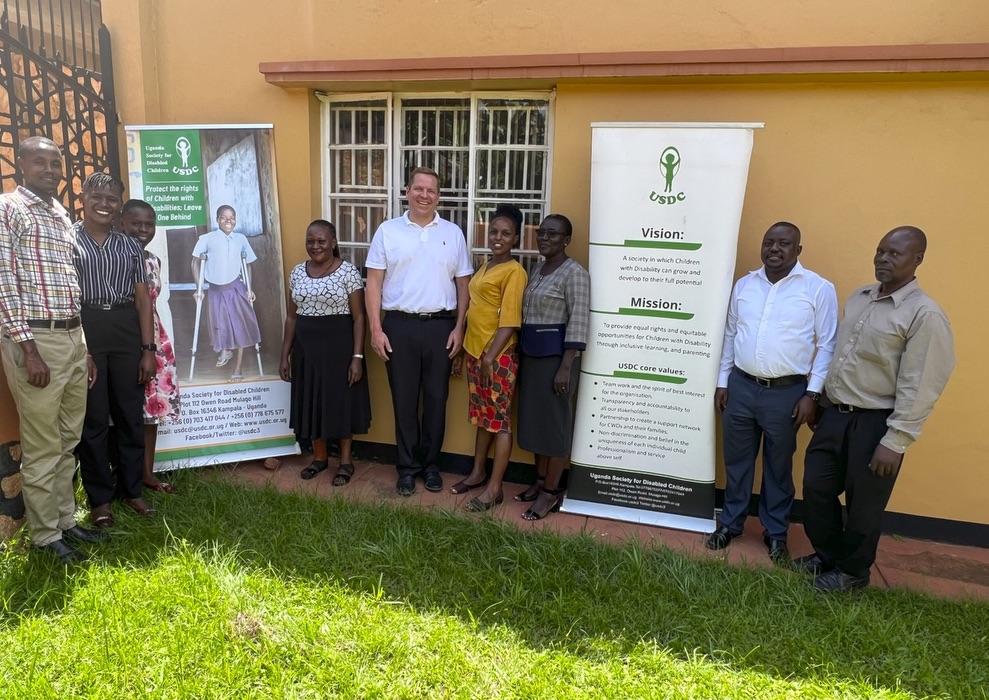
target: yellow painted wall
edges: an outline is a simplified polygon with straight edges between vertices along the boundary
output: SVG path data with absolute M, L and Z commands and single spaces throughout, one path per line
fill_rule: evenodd
M 930 236 L 930 254 L 919 272 L 922 284 L 945 308 L 955 328 L 959 365 L 920 442 L 910 450 L 890 507 L 895 511 L 988 524 L 984 503 L 989 492 L 984 458 L 989 442 L 979 424 L 981 377 L 977 353 L 988 335 L 978 292 L 969 290 L 989 249 L 983 229 L 987 216 L 984 169 L 989 160 L 989 82 L 959 82 L 949 75 L 881 82 L 834 78 L 820 83 L 729 81 L 671 85 L 561 84 L 556 101 L 552 209 L 569 215 L 586 241 L 591 121 L 764 121 L 767 128 L 757 133 L 742 224 L 737 275 L 758 266 L 758 242 L 769 222 L 789 218 L 804 229 L 804 264 L 833 280 L 843 301 L 853 287 L 872 280 L 871 253 L 882 234 L 899 223 L 922 226 Z M 349 3 L 299 0 L 277 3 L 243 0 L 235 5 L 208 0 L 103 0 L 104 20 L 113 36 L 118 110 L 124 123 L 273 123 L 286 270 L 304 257 L 304 225 L 320 214 L 318 108 L 310 93 L 271 87 L 257 70 L 262 61 L 805 46 L 989 42 L 989 3 L 979 0 L 891 0 L 863 3 L 853 0 L 808 0 L 799 4 L 751 0 L 673 0 L 659 5 L 643 0 L 522 3 L 496 0 L 481 3 L 441 0 L 420 4 L 383 0 Z M 370 363 L 374 420 L 371 441 L 394 441 L 385 370 L 375 358 Z M 450 394 L 446 450 L 471 453 L 474 435 L 465 422 L 466 393 L 461 381 Z M 0 429 L 10 433 L 12 411 L 0 404 Z M 586 263 L 586 247 L 578 243 L 575 257 Z
M 894 511 L 989 524 L 985 506 L 989 488 L 985 458 L 989 437 L 981 425 L 979 389 L 986 385 L 981 357 L 989 337 L 983 294 L 972 290 L 989 256 L 985 167 L 989 160 L 989 88 L 987 84 L 899 84 L 847 84 L 613 88 L 594 86 L 560 88 L 557 101 L 553 207 L 570 215 L 583 236 L 587 229 L 589 200 L 590 122 L 600 121 L 763 121 L 767 126 L 756 134 L 741 227 L 736 277 L 760 266 L 759 245 L 767 226 L 780 219 L 796 222 L 803 232 L 801 262 L 835 283 L 841 304 L 855 287 L 874 281 L 871 259 L 880 237 L 899 224 L 917 225 L 929 234 L 929 251 L 917 275 L 923 287 L 942 305 L 954 325 L 958 366 L 920 441 L 909 450 L 889 508 Z M 798 498 L 802 467 L 800 457 L 811 433 L 803 429 L 795 463 Z

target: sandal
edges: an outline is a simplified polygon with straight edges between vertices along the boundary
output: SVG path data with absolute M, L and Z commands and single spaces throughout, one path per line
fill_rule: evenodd
M 232 382 L 236 382 L 241 381 L 244 379 L 244 375 L 240 373 L 236 373 L 231 376 L 229 381 Z
M 217 358 L 216 367 L 223 367 L 231 360 L 233 356 L 233 352 L 224 350 L 220 353 Z
M 333 486 L 343 486 L 349 483 L 350 480 L 354 473 L 354 465 L 351 463 L 341 463 L 338 468 L 337 472 L 333 478 L 332 482 Z
M 523 492 L 515 496 L 514 499 L 519 502 L 531 502 L 536 500 L 543 489 L 544 479 L 543 477 L 537 477 L 534 483 Z
M 551 498 L 544 498 L 522 513 L 522 518 L 528 521 L 535 521 L 543 519 L 550 513 L 559 511 L 563 500 L 564 488 L 552 489 L 546 489 L 544 488 L 541 495 L 547 495 Z M 548 508 L 541 510 L 535 509 L 541 502 L 545 505 L 550 504 Z
M 91 509 L 90 519 L 93 526 L 100 529 L 112 527 L 115 523 L 111 510 L 110 504 L 105 504 Z
M 300 474 L 301 478 L 305 480 L 309 480 L 317 476 L 320 472 L 325 471 L 328 467 L 328 462 L 325 460 L 314 460 L 309 466 L 302 470 Z
M 485 486 L 488 482 L 490 477 L 486 475 L 484 479 L 477 483 L 473 484 L 467 483 L 466 479 L 463 480 L 453 485 L 450 490 L 452 494 L 459 495 L 465 494 L 475 489 Z
M 500 495 L 491 501 L 482 501 L 478 498 L 474 498 L 466 504 L 465 509 L 466 511 L 476 513 L 485 512 L 494 508 L 503 502 L 503 496 Z
M 156 492 L 169 493 L 173 493 L 175 489 L 171 484 L 164 482 L 153 483 L 143 482 L 144 487 Z

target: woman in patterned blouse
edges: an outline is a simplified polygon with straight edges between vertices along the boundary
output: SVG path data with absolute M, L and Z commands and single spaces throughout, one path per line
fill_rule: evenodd
M 290 294 L 284 332 L 279 372 L 282 379 L 291 382 L 291 425 L 299 435 L 310 436 L 313 442 L 313 462 L 301 472 L 302 479 L 312 479 L 328 467 L 327 441 L 339 440 L 340 463 L 332 482 L 336 487 L 347 484 L 354 472 L 351 455 L 352 435 L 368 432 L 371 418 L 369 394 L 364 361 L 365 313 L 363 281 L 357 267 L 339 257 L 334 224 L 321 219 L 312 222 L 306 230 L 306 249 L 310 259 L 294 267 L 289 278 Z

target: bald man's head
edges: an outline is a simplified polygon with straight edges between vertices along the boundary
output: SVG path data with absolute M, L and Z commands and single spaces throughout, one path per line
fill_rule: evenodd
M 18 148 L 18 157 L 23 157 L 26 152 L 40 148 L 60 150 L 55 142 L 48 138 L 43 136 L 33 136 L 21 141 Z
M 916 269 L 923 261 L 927 245 L 926 236 L 922 230 L 913 226 L 900 226 L 888 232 L 881 240 L 877 248 L 874 260 L 876 278 L 881 284 L 881 292 L 886 295 L 901 288 L 914 279 Z

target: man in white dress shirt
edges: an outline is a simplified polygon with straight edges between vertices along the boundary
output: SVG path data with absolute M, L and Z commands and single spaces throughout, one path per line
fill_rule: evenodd
M 705 542 L 709 549 L 723 549 L 742 532 L 752 492 L 756 457 L 761 444 L 763 451 L 763 473 L 759 511 L 770 558 L 776 564 L 789 564 L 786 542 L 793 497 L 792 462 L 799 427 L 814 417 L 835 344 L 838 309 L 834 285 L 799 264 L 800 230 L 789 222 L 779 222 L 772 225 L 763 237 L 761 257 L 764 266 L 739 279 L 734 288 L 729 306 L 715 403 L 723 418 L 723 452 L 726 470 L 725 500 L 716 529 Z

